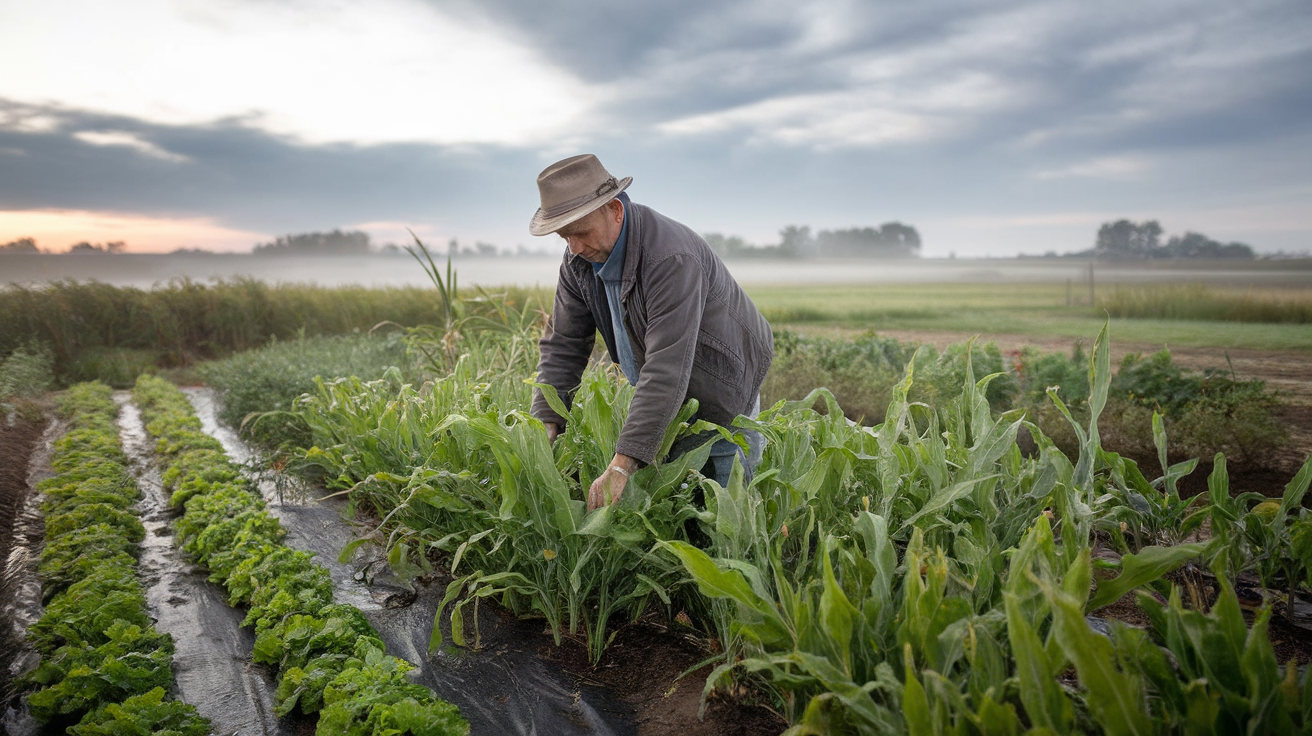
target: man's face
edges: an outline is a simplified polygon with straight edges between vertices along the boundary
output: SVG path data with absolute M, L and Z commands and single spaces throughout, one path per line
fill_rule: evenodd
M 616 200 L 612 200 L 599 209 L 556 232 L 567 242 L 570 252 L 594 263 L 604 263 L 609 256 L 622 229 L 623 223 L 623 204 Z

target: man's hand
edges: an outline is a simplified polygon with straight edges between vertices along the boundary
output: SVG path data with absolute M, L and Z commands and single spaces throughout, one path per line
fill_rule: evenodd
M 560 425 L 554 422 L 546 422 L 544 425 L 546 429 L 548 439 L 550 444 L 553 444 L 558 438 L 561 432 L 561 428 Z
M 592 511 L 604 505 L 609 505 L 620 499 L 625 489 L 630 475 L 637 470 L 638 461 L 628 456 L 616 454 L 605 472 L 594 481 L 588 492 L 588 512 Z

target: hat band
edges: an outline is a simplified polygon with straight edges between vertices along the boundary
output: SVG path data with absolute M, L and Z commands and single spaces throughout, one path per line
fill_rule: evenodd
M 556 205 L 550 208 L 543 208 L 543 215 L 548 218 L 553 218 L 566 213 L 586 203 L 594 200 L 618 189 L 618 181 L 612 176 L 600 185 L 592 192 Z

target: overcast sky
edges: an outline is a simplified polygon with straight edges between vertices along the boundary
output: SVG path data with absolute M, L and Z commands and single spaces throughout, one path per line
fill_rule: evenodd
M 30 234 L 42 248 L 61 251 L 77 240 L 124 240 L 136 251 L 197 247 L 239 251 L 280 234 L 338 227 L 367 229 L 379 242 L 402 239 L 408 226 L 427 238 L 557 250 L 560 243 L 527 235 L 540 170 L 555 159 L 593 151 L 616 176 L 634 176 L 631 196 L 703 232 L 722 232 L 769 244 L 786 224 L 823 229 L 903 221 L 920 229 L 928 256 L 1061 252 L 1091 247 L 1098 224 L 1114 218 L 1158 219 L 1169 235 L 1194 230 L 1268 251 L 1312 249 L 1312 5 L 1306 0 L 1116 2 L 899 2 L 678 0 L 646 3 L 520 0 L 317 2 L 306 0 L 0 0 L 0 243 Z

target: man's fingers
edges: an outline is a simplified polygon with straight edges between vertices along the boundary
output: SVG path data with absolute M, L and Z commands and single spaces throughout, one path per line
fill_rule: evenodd
M 587 508 L 589 512 L 597 509 L 604 505 L 611 505 L 621 498 L 627 484 L 627 479 L 619 473 L 612 473 L 608 470 L 598 477 L 589 488 L 587 499 Z

